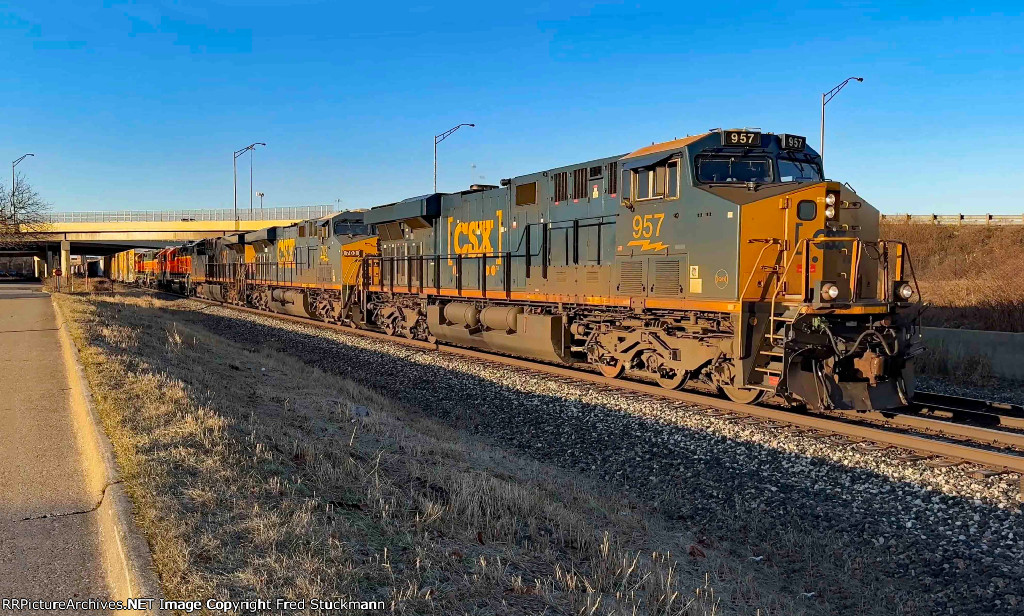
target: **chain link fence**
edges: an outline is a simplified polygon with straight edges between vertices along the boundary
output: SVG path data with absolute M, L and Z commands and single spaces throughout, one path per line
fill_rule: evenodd
M 995 215 L 991 214 L 980 214 L 976 215 L 954 214 L 947 215 L 939 214 L 925 214 L 921 215 L 901 214 L 882 214 L 881 218 L 882 222 L 891 223 L 927 224 L 942 225 L 964 225 L 997 226 L 1024 225 L 1024 214 Z
M 237 217 L 234 209 L 225 208 L 221 209 L 146 210 L 98 211 L 61 212 L 47 214 L 47 222 L 55 224 L 64 223 L 105 223 L 128 222 L 187 222 L 210 221 L 233 221 Z M 251 212 L 247 209 L 239 209 L 236 214 L 239 221 L 305 220 L 319 218 L 334 213 L 334 205 L 316 205 L 314 206 L 272 207 L 255 209 Z

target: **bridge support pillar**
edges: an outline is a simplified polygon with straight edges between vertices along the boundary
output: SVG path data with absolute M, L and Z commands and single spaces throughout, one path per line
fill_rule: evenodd
M 71 277 L 71 255 L 70 251 L 71 243 L 65 240 L 60 242 L 60 268 L 64 276 Z
M 112 274 L 112 269 L 114 257 L 112 256 L 104 256 L 102 262 L 102 275 L 107 278 L 111 278 Z
M 52 275 L 54 271 L 59 268 L 59 251 L 54 247 L 48 246 L 46 250 L 46 272 L 48 276 Z
M 47 273 L 46 262 L 42 259 L 38 257 L 33 257 L 34 271 L 34 275 L 36 278 L 43 279 L 47 277 Z

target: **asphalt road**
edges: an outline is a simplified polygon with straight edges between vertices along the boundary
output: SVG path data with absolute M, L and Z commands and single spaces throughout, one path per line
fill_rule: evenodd
M 108 598 L 106 579 L 101 561 L 96 513 L 92 511 L 100 497 L 88 489 L 68 401 L 68 389 L 53 308 L 48 295 L 41 292 L 38 284 L 0 284 L 0 598 L 69 599 Z

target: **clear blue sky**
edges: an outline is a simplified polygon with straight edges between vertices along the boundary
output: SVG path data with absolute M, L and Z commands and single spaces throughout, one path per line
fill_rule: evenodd
M 269 144 L 255 153 L 255 189 L 266 192 L 266 206 L 329 203 L 365 207 L 431 191 L 432 135 L 460 122 L 476 122 L 441 145 L 439 189 L 446 190 L 616 153 L 714 127 L 757 126 L 766 131 L 804 134 L 817 146 L 820 94 L 848 76 L 863 75 L 865 83 L 851 83 L 828 107 L 826 162 L 828 176 L 847 181 L 884 212 L 1024 212 L 1022 149 L 1024 145 L 1024 20 L 1020 2 L 975 7 L 962 3 L 709 2 L 556 3 L 444 3 L 234 2 L 0 2 L 0 161 L 35 152 L 19 169 L 57 210 L 231 207 L 231 151 L 258 140 Z M 240 158 L 240 204 L 248 205 L 248 161 Z

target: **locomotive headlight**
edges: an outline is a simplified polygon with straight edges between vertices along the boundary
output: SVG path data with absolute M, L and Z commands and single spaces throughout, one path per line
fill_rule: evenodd
M 837 198 L 835 194 L 834 193 L 830 193 L 826 195 L 825 201 L 826 205 L 830 206 L 834 206 L 837 200 Z
M 912 286 L 908 283 L 904 283 L 899 286 L 898 291 L 899 296 L 904 300 L 910 300 L 914 294 L 914 290 Z
M 834 300 L 838 297 L 839 293 L 839 288 L 835 284 L 831 283 L 824 283 L 821 288 L 821 299 L 826 300 Z
M 834 219 L 836 212 L 835 205 L 827 205 L 824 211 L 826 219 Z

